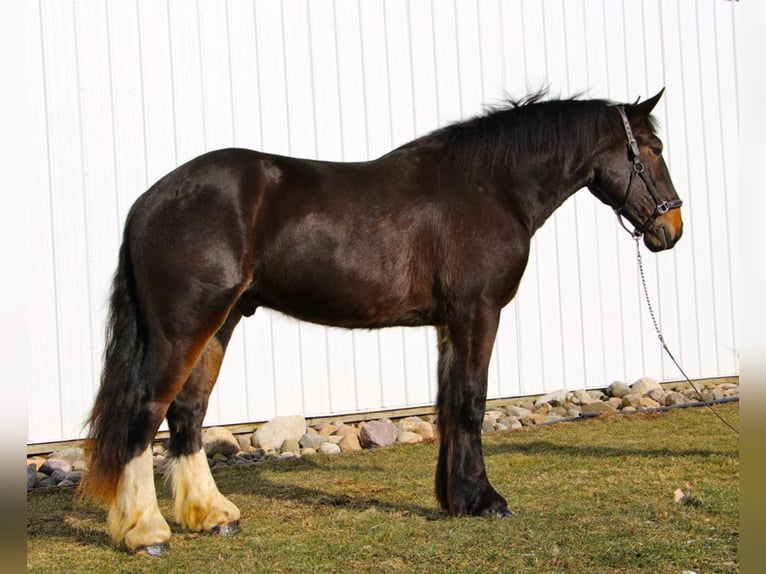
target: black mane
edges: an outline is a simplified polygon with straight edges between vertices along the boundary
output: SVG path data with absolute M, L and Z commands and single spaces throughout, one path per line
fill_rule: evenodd
M 484 113 L 470 119 L 445 126 L 407 144 L 403 148 L 419 147 L 438 148 L 446 160 L 455 163 L 468 172 L 504 169 L 517 170 L 523 166 L 531 167 L 552 162 L 561 167 L 580 164 L 589 157 L 602 138 L 621 133 L 618 114 L 609 107 L 615 104 L 609 100 L 545 99 L 546 92 L 536 92 L 518 100 L 508 100 L 504 105 L 487 107 Z

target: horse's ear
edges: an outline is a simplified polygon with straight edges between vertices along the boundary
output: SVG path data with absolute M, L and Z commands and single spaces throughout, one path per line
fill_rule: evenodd
M 644 101 L 626 107 L 626 111 L 631 120 L 637 121 L 648 117 L 662 96 L 665 88 L 663 87 L 656 95 Z

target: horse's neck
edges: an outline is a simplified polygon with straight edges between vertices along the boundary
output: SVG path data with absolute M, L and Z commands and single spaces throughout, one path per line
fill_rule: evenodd
M 540 170 L 515 176 L 511 185 L 505 185 L 504 191 L 508 194 L 515 205 L 519 206 L 531 235 L 551 216 L 556 209 L 578 190 L 588 185 L 592 177 L 592 170 L 590 165 L 583 165 L 560 171 L 550 171 Z

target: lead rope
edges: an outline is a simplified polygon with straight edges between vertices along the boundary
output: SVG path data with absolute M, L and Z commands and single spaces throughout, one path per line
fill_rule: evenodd
M 636 245 L 636 250 L 638 266 L 645 299 L 654 328 L 662 347 L 685 379 L 691 386 L 705 406 L 722 422 L 736 434 L 740 433 L 714 409 L 711 403 L 704 398 L 696 385 L 689 378 L 679 363 L 672 354 L 665 341 L 660 328 L 650 299 L 646 282 L 639 242 L 640 235 L 638 236 L 632 234 Z

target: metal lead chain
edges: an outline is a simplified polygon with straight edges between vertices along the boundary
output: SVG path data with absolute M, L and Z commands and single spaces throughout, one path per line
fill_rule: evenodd
M 705 399 L 696 385 L 692 382 L 671 352 L 666 344 L 654 312 L 649 295 L 644 272 L 642 256 L 640 251 L 639 236 L 634 236 L 639 272 L 643 290 L 648 310 L 655 330 L 663 349 L 678 369 L 686 381 L 694 390 L 705 406 L 720 420 L 735 433 L 739 434 L 737 430 L 714 409 L 710 402 Z

